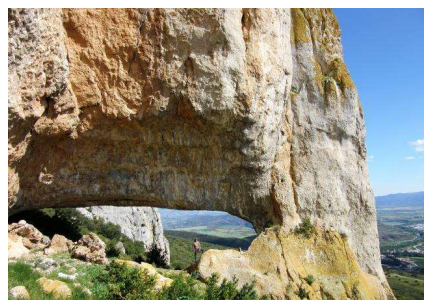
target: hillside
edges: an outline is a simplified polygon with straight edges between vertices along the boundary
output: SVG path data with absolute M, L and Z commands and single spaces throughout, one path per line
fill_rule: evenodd
M 407 207 L 420 208 L 424 207 L 424 191 L 413 193 L 401 193 L 375 197 L 377 209 L 389 208 L 402 207 Z
M 171 259 L 171 267 L 175 269 L 185 269 L 194 263 L 194 255 L 192 251 L 192 239 L 171 235 L 165 232 L 165 236 L 169 242 L 170 247 Z M 206 242 L 202 240 L 200 241 L 204 251 L 211 249 L 226 249 L 231 248 L 223 246 Z
M 380 197 L 376 197 L 377 213 L 378 225 L 380 240 L 381 252 L 386 253 L 390 252 L 402 253 L 406 251 L 420 255 L 424 254 L 424 192 L 416 193 L 403 193 L 384 196 Z

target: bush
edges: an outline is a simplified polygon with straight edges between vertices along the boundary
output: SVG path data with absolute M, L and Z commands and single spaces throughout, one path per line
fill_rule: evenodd
M 156 282 L 155 276 L 148 275 L 146 272 L 138 268 L 130 268 L 123 264 L 119 264 L 113 261 L 106 267 L 106 271 L 98 277 L 98 282 L 107 284 L 108 289 L 104 298 L 108 300 L 119 300 L 123 299 L 130 300 L 139 300 L 154 299 L 154 289 Z
M 310 285 L 312 285 L 313 281 L 314 283 L 316 279 L 313 275 L 309 275 L 303 279 Z
M 309 292 L 305 291 L 302 287 L 300 287 L 298 292 L 296 293 L 299 297 L 301 299 L 309 299 Z
M 254 300 L 258 299 L 255 289 L 255 282 L 248 284 L 244 284 L 239 291 L 236 287 L 239 279 L 235 278 L 231 281 L 225 280 L 224 278 L 220 286 L 217 285 L 219 277 L 215 272 L 206 282 L 207 287 L 206 290 L 205 300 Z
M 160 291 L 155 291 L 156 277 L 147 275 L 142 269 L 134 267 L 129 267 L 123 264 L 119 264 L 113 261 L 106 268 L 105 272 L 98 276 L 97 282 L 107 285 L 107 289 L 103 290 L 103 294 L 94 296 L 109 300 L 119 300 L 123 299 L 130 300 L 227 300 L 259 300 L 255 290 L 255 283 L 248 284 L 244 284 L 241 289 L 237 289 L 238 280 L 235 278 L 230 281 L 225 279 L 218 286 L 219 276 L 215 273 L 205 281 L 206 289 L 204 293 L 200 293 L 196 287 L 197 280 L 189 276 L 182 274 L 175 277 L 170 287 L 164 288 Z M 263 300 L 269 298 L 268 297 L 259 298 Z
M 299 226 L 295 228 L 294 232 L 297 234 L 301 234 L 305 236 L 307 238 L 311 237 L 312 235 L 316 233 L 316 228 L 312 225 L 311 221 L 307 218 L 303 220 L 303 221 Z
M 169 300 L 173 299 L 178 300 L 197 300 L 201 299 L 199 294 L 195 286 L 195 280 L 191 277 L 181 274 L 176 277 L 169 288 L 163 290 L 158 298 L 161 300 Z

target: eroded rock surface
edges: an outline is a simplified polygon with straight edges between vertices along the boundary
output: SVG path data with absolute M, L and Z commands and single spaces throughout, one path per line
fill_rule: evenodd
M 144 207 L 125 207 L 103 206 L 98 207 L 78 208 L 78 211 L 90 218 L 102 218 L 105 222 L 109 222 L 120 226 L 122 233 L 131 239 L 137 241 L 141 241 L 144 245 L 145 249 L 151 256 L 151 258 L 162 264 L 166 265 L 170 265 L 170 256 L 168 240 L 163 236 L 163 227 L 161 221 L 160 215 L 156 208 Z
M 45 277 L 42 277 L 37 280 L 37 282 L 41 287 L 43 291 L 47 294 L 52 294 L 52 296 L 56 299 L 64 299 L 71 298 L 72 294 L 71 290 L 67 284 L 63 282 L 62 281 L 49 279 Z
M 95 233 L 91 233 L 82 236 L 80 240 L 74 243 L 72 249 L 71 248 L 72 257 L 86 261 L 91 263 L 104 264 L 108 264 L 108 260 L 106 256 L 106 245 Z
M 238 284 L 239 288 L 255 279 L 259 292 L 263 295 L 270 295 L 274 299 L 303 299 L 297 295 L 308 294 L 308 299 L 386 299 L 386 291 L 381 288 L 381 283 L 379 279 L 362 271 L 346 240 L 333 230 L 318 230 L 308 238 L 302 235 L 291 232 L 285 232 L 277 228 L 266 230 L 254 240 L 248 251 L 226 250 L 207 250 L 195 265 L 190 267 L 189 271 L 196 271 L 202 278 L 210 277 L 214 271 L 221 275 L 220 282 L 224 278 L 230 279 L 234 277 L 240 278 Z
M 8 225 L 8 235 L 15 235 L 21 238 L 20 240 L 26 248 L 31 250 L 34 249 L 43 249 L 49 246 L 51 241 L 48 236 L 43 235 L 38 229 L 31 224 L 28 224 L 24 219 L 19 222 Z
M 9 290 L 9 293 L 12 299 L 17 300 L 23 299 L 22 300 L 30 299 L 30 296 L 25 286 L 15 286 Z
M 55 254 L 60 253 L 68 253 L 72 247 L 73 246 L 73 242 L 64 236 L 57 234 L 55 234 L 52 238 L 50 243 L 48 247 L 44 249 L 44 253 L 47 255 Z
M 29 249 L 28 248 L 24 246 L 22 237 L 11 233 L 8 233 L 8 259 L 18 259 L 28 254 L 29 253 Z
M 343 61 L 339 27 L 333 12 L 326 9 L 9 9 L 9 72 L 9 213 L 44 207 L 75 207 L 101 205 L 144 206 L 189 209 L 222 210 L 250 221 L 259 232 L 273 223 L 290 230 L 307 216 L 319 227 L 331 228 L 345 234 L 362 270 L 386 283 L 380 264 L 375 206 L 366 164 L 365 133 L 362 111 L 357 92 Z

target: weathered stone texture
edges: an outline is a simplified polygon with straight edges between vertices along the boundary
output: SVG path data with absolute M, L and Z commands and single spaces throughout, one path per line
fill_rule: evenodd
M 33 208 L 100 205 L 145 206 L 187 209 L 223 210 L 250 221 L 259 232 L 272 223 L 289 230 L 308 216 L 316 225 L 345 233 L 362 269 L 386 282 L 380 264 L 374 200 L 368 177 L 363 116 L 356 89 L 343 61 L 339 25 L 330 9 L 42 9 L 12 10 L 9 16 L 9 213 Z
M 78 211 L 89 218 L 102 218 L 105 222 L 109 222 L 120 226 L 122 233 L 134 241 L 139 241 L 143 243 L 146 251 L 151 254 L 153 259 L 162 264 L 169 265 L 170 263 L 170 253 L 168 240 L 164 237 L 160 214 L 156 208 L 144 207 L 134 207 L 96 206 L 95 207 L 83 208 L 78 208 Z
M 250 248 L 245 252 L 234 250 L 208 250 L 195 265 L 190 267 L 189 271 L 194 271 L 200 276 L 206 278 L 211 276 L 214 271 L 221 275 L 220 281 L 224 278 L 230 279 L 236 276 L 239 280 L 237 284 L 239 288 L 255 279 L 260 294 L 272 296 L 272 299 L 303 299 L 298 297 L 300 291 L 309 294 L 308 299 L 386 299 L 386 290 L 382 289 L 380 280 L 378 278 L 362 272 L 354 255 L 351 251 L 347 241 L 334 231 L 328 230 L 323 231 L 319 230 L 308 238 L 293 232 L 285 232 L 277 229 L 267 229 L 254 240 Z M 311 282 L 309 277 L 314 278 Z

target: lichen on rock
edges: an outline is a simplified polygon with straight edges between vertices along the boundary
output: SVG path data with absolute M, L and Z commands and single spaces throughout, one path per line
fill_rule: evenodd
M 369 275 L 362 271 L 348 244 L 348 241 L 336 232 L 331 230 L 318 230 L 308 238 L 303 235 L 277 228 L 264 231 L 252 244 L 246 252 L 233 250 L 208 250 L 194 266 L 190 267 L 191 272 L 195 271 L 203 278 L 210 277 L 213 272 L 220 274 L 221 280 L 235 277 L 239 279 L 238 286 L 240 287 L 254 279 L 258 287 L 260 294 L 270 296 L 274 299 L 298 299 L 299 290 L 309 294 L 309 299 L 386 299 L 386 292 L 380 288 L 381 283 L 378 278 Z M 307 279 L 312 277 L 314 282 Z

